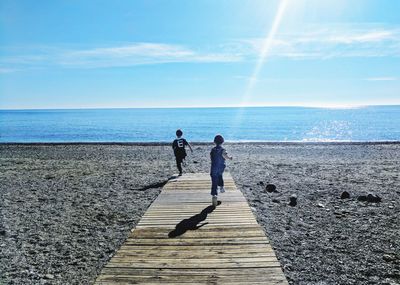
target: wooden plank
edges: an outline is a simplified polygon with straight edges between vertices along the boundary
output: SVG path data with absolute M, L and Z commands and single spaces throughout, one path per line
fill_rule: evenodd
M 225 185 L 226 193 L 220 195 L 221 203 L 217 208 L 210 206 L 210 176 L 205 173 L 197 173 L 184 175 L 167 183 L 160 194 L 149 208 L 125 242 L 104 268 L 94 284 L 231 284 L 288 284 L 273 250 L 265 234 L 257 222 L 242 193 L 238 191 L 232 178 L 228 172 L 225 176 Z

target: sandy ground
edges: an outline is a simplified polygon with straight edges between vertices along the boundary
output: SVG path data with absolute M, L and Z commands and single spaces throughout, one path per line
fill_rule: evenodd
M 309 144 L 227 144 L 226 148 L 234 158 L 228 167 L 241 191 L 245 194 L 258 220 L 269 237 L 283 266 L 285 274 L 291 284 L 400 284 L 400 144 L 341 144 L 337 145 Z M 163 184 L 176 171 L 172 151 L 168 146 L 106 145 L 0 145 L 0 284 L 92 284 L 100 270 L 118 248 L 160 191 Z M 208 155 L 211 145 L 195 145 L 193 155 L 188 156 L 186 172 L 206 172 L 210 169 Z M 358 201 L 358 197 L 370 193 L 381 197 L 381 202 Z M 288 206 L 289 196 L 297 194 L 297 206 Z M 275 184 L 276 192 L 266 192 L 266 184 Z M 347 200 L 339 198 L 345 190 L 351 195 Z

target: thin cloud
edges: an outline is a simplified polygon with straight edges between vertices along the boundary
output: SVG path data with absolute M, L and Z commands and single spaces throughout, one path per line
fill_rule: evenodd
M 368 78 L 365 80 L 370 81 L 396 81 L 399 79 L 395 77 L 370 77 L 372 78 Z
M 342 57 L 383 57 L 387 56 L 396 57 L 400 57 L 400 29 L 379 29 L 323 29 L 316 31 L 293 34 L 279 34 L 272 44 L 271 52 L 271 56 L 276 57 L 281 57 L 293 59 L 324 59 Z M 247 45 L 248 50 L 252 49 L 255 54 L 259 53 L 262 48 L 262 44 L 264 39 L 260 38 L 254 39 L 245 39 L 241 41 L 243 45 Z M 245 51 L 246 47 L 241 49 Z M 250 56 L 252 52 L 248 52 Z
M 1 68 L 0 66 L 0 74 L 5 74 L 12 73 L 17 71 L 17 69 L 9 68 Z
M 96 68 L 119 67 L 154 64 L 177 63 L 204 63 L 227 62 L 235 62 L 241 60 L 240 56 L 224 53 L 213 53 L 198 51 L 185 47 L 177 45 L 154 43 L 132 43 L 134 44 L 120 46 L 73 50 L 48 48 L 35 51 L 38 54 L 16 55 L 7 57 L 3 59 L 3 63 L 10 65 L 15 65 L 29 67 L 35 66 L 36 67 L 56 66 L 74 68 Z
M 104 68 L 175 63 L 217 63 L 252 62 L 258 59 L 263 46 L 265 38 L 252 38 L 226 42 L 212 47 L 199 46 L 195 49 L 187 46 L 164 43 L 134 43 L 116 46 L 84 48 L 61 48 L 48 46 L 28 49 L 2 49 L 2 53 L 0 75 L 16 71 L 35 68 Z M 400 28 L 370 27 L 353 27 L 342 26 L 329 28 L 309 29 L 308 31 L 291 34 L 278 34 L 271 42 L 269 53 L 269 58 L 284 58 L 292 60 L 319 60 L 350 57 L 400 57 Z

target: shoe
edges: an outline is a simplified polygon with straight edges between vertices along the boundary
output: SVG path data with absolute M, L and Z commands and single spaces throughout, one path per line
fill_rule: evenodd
M 217 196 L 215 194 L 212 198 L 212 204 L 215 208 L 218 204 Z
M 182 172 L 181 171 L 178 175 L 178 176 L 182 176 Z
M 219 188 L 219 192 L 221 193 L 225 193 L 225 190 L 223 186 L 222 186 L 220 187 Z

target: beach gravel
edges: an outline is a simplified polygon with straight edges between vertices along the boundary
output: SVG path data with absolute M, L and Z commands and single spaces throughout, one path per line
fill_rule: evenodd
M 380 284 L 394 285 L 400 282 L 400 144 L 281 144 L 243 143 L 224 146 L 234 158 L 227 168 L 246 197 L 256 217 L 268 236 L 290 284 Z M 1 144 L 0 152 L 0 284 L 92 284 L 102 268 L 123 242 L 171 175 L 177 172 L 170 145 L 103 145 L 99 144 L 17 145 Z M 209 145 L 197 144 L 187 159 L 186 172 L 209 172 Z M 291 196 L 296 198 L 296 206 L 289 206 Z M 223 193 L 220 198 L 223 203 Z

